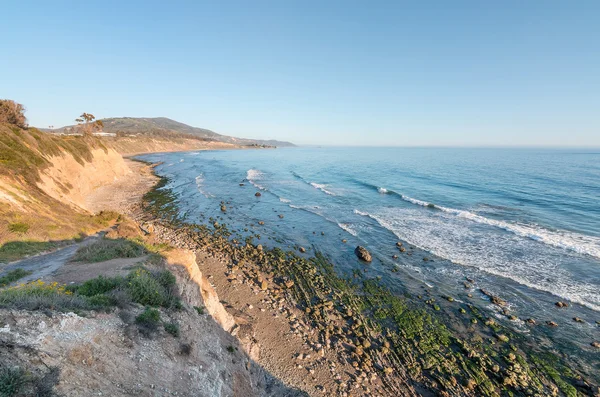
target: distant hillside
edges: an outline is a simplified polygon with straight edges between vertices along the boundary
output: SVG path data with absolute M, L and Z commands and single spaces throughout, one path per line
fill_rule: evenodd
M 241 145 L 264 145 L 284 147 L 294 146 L 292 143 L 283 141 L 237 138 L 219 134 L 213 131 L 206 129 L 194 127 L 164 117 L 152 118 L 142 118 L 122 117 L 120 118 L 111 118 L 101 119 L 104 125 L 103 132 L 116 133 L 120 133 L 124 135 L 156 135 L 160 136 L 177 135 L 186 135 L 198 138 Z M 67 126 L 56 130 L 52 130 L 52 132 L 60 132 L 73 126 Z

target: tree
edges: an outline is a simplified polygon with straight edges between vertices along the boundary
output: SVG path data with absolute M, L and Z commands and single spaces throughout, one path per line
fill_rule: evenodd
M 27 128 L 28 126 L 26 117 L 24 116 L 25 108 L 22 104 L 17 103 L 12 100 L 5 99 L 0 101 L 0 122 L 3 122 L 13 124 L 21 128 Z
M 103 122 L 100 120 L 95 120 L 95 116 L 92 114 L 83 112 L 80 117 L 75 120 L 79 127 L 78 127 L 84 135 L 91 135 L 97 131 L 101 131 L 103 127 Z

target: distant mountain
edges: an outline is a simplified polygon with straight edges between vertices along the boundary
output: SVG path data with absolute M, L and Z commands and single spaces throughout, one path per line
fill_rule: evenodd
M 289 142 L 273 140 L 266 140 L 239 138 L 222 135 L 210 130 L 190 126 L 165 117 L 151 118 L 144 118 L 122 117 L 120 118 L 110 118 L 102 119 L 104 126 L 103 131 L 110 133 L 120 133 L 126 135 L 156 135 L 160 136 L 177 135 L 186 135 L 204 139 L 230 143 L 240 145 L 265 145 L 283 147 L 290 147 L 295 145 Z M 49 131 L 53 132 L 62 132 L 74 126 L 68 126 Z

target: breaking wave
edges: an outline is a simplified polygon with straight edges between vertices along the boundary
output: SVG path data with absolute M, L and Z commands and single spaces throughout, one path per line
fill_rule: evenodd
M 449 214 L 475 222 L 500 228 L 513 233 L 519 236 L 527 238 L 552 246 L 573 251 L 582 254 L 600 258 L 600 238 L 563 230 L 550 230 L 537 225 L 526 224 L 522 223 L 512 223 L 504 221 L 487 218 L 469 211 L 450 208 L 437 205 L 424 201 L 401 195 L 402 199 L 408 202 L 425 207 L 437 209 Z
M 313 183 L 315 182 L 310 182 L 310 185 L 315 188 L 327 194 L 332 196 L 336 196 L 336 194 L 326 189 L 327 185 L 323 184 Z
M 247 180 L 253 185 L 257 188 L 261 190 L 265 190 L 267 189 L 256 181 L 260 181 L 264 178 L 264 174 L 260 171 L 255 169 L 249 169 L 247 172 L 246 176 L 246 180 Z

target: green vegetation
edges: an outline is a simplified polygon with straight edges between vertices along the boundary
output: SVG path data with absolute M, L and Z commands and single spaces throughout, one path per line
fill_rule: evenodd
M 122 302 L 124 295 L 126 302 L 150 306 L 181 309 L 181 302 L 175 291 L 175 278 L 169 271 L 151 272 L 143 268 L 139 268 L 130 272 L 127 277 L 107 277 L 101 276 L 87 281 L 79 285 L 66 286 L 55 283 L 46 283 L 40 280 L 0 290 L 0 307 L 31 310 L 48 309 L 60 311 L 109 310 Z
M 4 244 L 0 246 L 0 263 L 5 263 L 15 261 L 24 257 L 44 252 L 56 247 L 56 243 L 48 242 L 26 241 L 12 241 Z
M 0 368 L 0 396 L 5 397 L 18 396 L 25 387 L 30 380 L 26 372 L 22 369 L 18 367 L 11 368 Z
M 98 295 L 105 294 L 116 289 L 124 284 L 124 279 L 120 277 L 109 278 L 102 276 L 87 281 L 82 284 L 71 289 L 72 291 L 84 296 L 91 297 Z
M 179 308 L 181 304 L 174 291 L 172 279 L 163 273 L 165 272 L 153 273 L 143 268 L 138 268 L 130 273 L 127 277 L 127 289 L 133 301 L 140 304 L 157 307 L 159 306 L 169 308 Z
M 18 366 L 14 366 L 8 367 L 0 366 L 0 397 L 34 396 L 39 397 L 49 397 L 56 396 L 54 390 L 54 386 L 58 383 L 60 370 L 56 367 L 52 367 L 44 374 L 40 376 L 35 375 Z
M 175 322 L 172 322 L 168 323 L 164 323 L 164 327 L 165 331 L 175 337 L 179 337 L 180 335 L 180 329 L 179 325 Z
M 60 311 L 76 311 L 96 308 L 85 297 L 76 295 L 69 291 L 63 286 L 56 283 L 47 283 L 40 280 L 30 283 L 0 290 L 0 307 L 25 310 L 53 309 Z
M 101 239 L 93 243 L 82 247 L 78 250 L 73 259 L 74 261 L 95 263 L 117 258 L 133 258 L 140 257 L 148 253 L 145 248 L 139 244 L 130 240 L 124 239 Z
M 153 308 L 147 307 L 141 314 L 137 316 L 135 320 L 137 324 L 145 325 L 149 325 L 158 324 L 160 321 L 160 312 Z
M 199 315 L 203 315 L 205 312 L 203 307 L 195 306 L 194 307 L 194 308 Z
M 160 323 L 160 313 L 158 310 L 148 307 L 136 317 L 135 322 L 141 334 L 147 337 L 149 337 L 157 331 Z
M 1 277 L 0 278 L 0 287 L 4 287 L 22 278 L 31 274 L 32 273 L 31 271 L 27 271 L 19 268 L 8 272 L 7 274 Z

